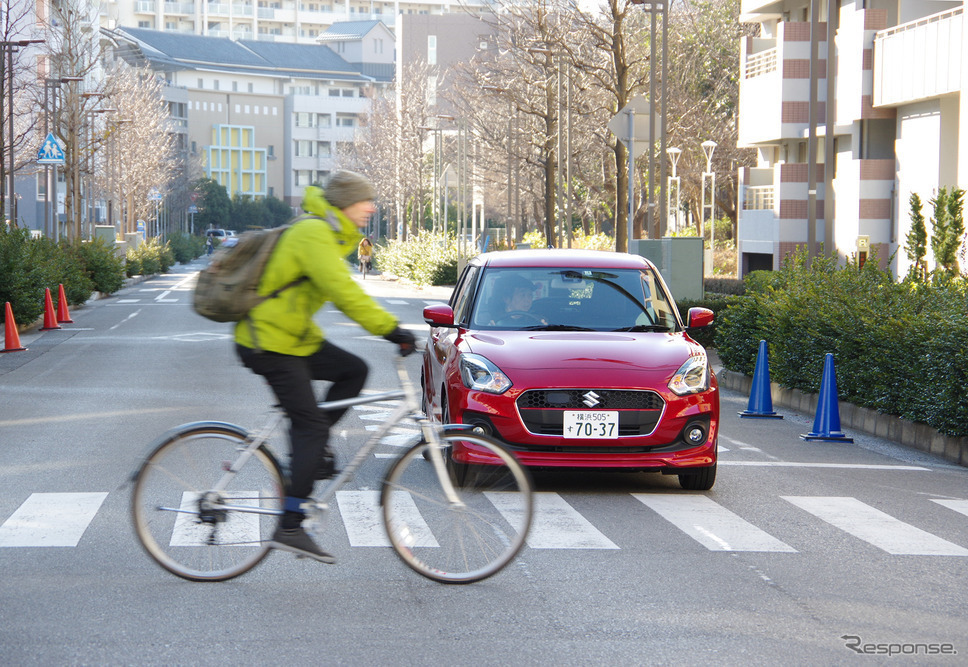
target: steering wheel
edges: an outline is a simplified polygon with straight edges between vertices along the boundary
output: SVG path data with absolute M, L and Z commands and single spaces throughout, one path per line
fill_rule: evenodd
M 507 323 L 512 323 L 519 320 L 526 319 L 537 324 L 542 324 L 543 320 L 538 316 L 532 313 L 525 311 L 515 310 L 513 311 L 509 311 L 504 314 L 496 321 L 498 324 Z

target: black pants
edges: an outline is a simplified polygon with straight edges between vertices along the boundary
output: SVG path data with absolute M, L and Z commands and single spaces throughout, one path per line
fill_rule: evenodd
M 291 476 L 287 494 L 287 510 L 292 510 L 290 498 L 303 500 L 311 495 L 317 469 L 325 466 L 327 457 L 332 456 L 327 444 L 330 429 L 345 413 L 345 409 L 329 412 L 320 409 L 312 383 L 313 379 L 332 382 L 324 400 L 337 400 L 357 396 L 364 386 L 368 373 L 368 367 L 362 359 L 326 341 L 311 356 L 303 357 L 255 350 L 236 345 L 237 352 L 244 365 L 267 380 L 280 404 L 290 419 Z M 289 521 L 283 521 L 292 525 L 294 517 L 287 511 Z

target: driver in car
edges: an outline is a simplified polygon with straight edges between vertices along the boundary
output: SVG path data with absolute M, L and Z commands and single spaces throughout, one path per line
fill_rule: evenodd
M 491 323 L 492 325 L 514 323 L 522 323 L 526 321 L 539 322 L 543 324 L 548 324 L 541 316 L 530 314 L 533 298 L 534 284 L 519 274 L 507 274 L 499 277 L 495 284 L 495 291 L 503 304 L 503 312 L 497 312 Z

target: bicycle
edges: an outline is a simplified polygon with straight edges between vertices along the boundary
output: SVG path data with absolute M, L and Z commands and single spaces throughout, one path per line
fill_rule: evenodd
M 399 356 L 396 363 L 401 389 L 319 404 L 324 410 L 403 399 L 383 424 L 361 446 L 338 475 L 325 481 L 316 498 L 303 503 L 307 530 L 316 533 L 337 491 L 353 479 L 357 470 L 395 425 L 409 418 L 420 426 L 422 438 L 390 464 L 379 492 L 381 515 L 391 547 L 407 566 L 427 578 L 444 583 L 462 584 L 480 581 L 502 570 L 522 548 L 532 520 L 533 504 L 530 475 L 509 450 L 492 437 L 462 427 L 433 424 L 421 411 L 417 393 Z M 285 472 L 268 443 L 285 418 L 279 406 L 272 408 L 263 427 L 252 433 L 234 424 L 215 421 L 194 422 L 180 426 L 164 434 L 133 476 L 132 510 L 136 535 L 151 558 L 170 573 L 192 581 L 225 581 L 249 571 L 265 558 L 284 502 Z M 459 441 L 475 461 L 455 461 L 452 446 Z
M 372 266 L 372 259 L 368 257 L 360 257 L 360 270 L 362 275 L 362 279 L 365 280 L 367 275 L 371 270 Z

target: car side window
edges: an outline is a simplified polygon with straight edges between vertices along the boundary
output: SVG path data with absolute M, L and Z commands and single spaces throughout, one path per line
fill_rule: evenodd
M 454 322 L 459 323 L 464 322 L 468 314 L 468 308 L 475 290 L 479 271 L 479 267 L 473 266 L 469 266 L 465 271 L 458 286 L 455 290 L 451 305 L 454 312 Z

